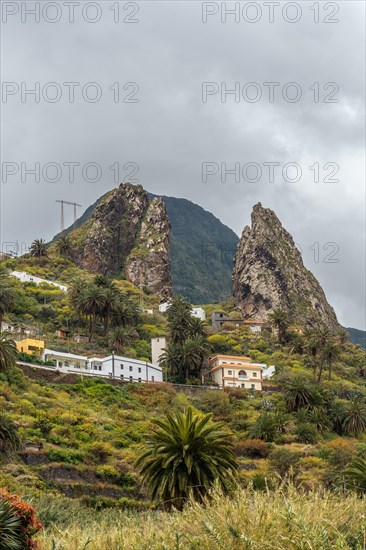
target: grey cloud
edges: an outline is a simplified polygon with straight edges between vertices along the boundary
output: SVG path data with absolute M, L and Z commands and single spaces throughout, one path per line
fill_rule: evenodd
M 65 174 L 59 183 L 21 183 L 15 177 L 2 186 L 1 241 L 29 242 L 38 237 L 51 238 L 59 229 L 59 214 L 56 199 L 74 200 L 86 207 L 115 184 L 109 165 L 134 161 L 140 165 L 139 180 L 151 192 L 188 198 L 209 210 L 239 234 L 245 224 L 249 223 L 252 205 L 258 201 L 274 210 L 302 248 L 305 263 L 319 279 L 342 324 L 364 328 L 364 179 L 362 162 L 364 157 L 363 4 L 359 2 L 340 3 L 339 24 L 312 24 L 308 10 L 303 20 L 291 25 L 284 22 L 248 24 L 220 23 L 219 17 L 201 23 L 201 2 L 142 2 L 140 6 L 140 23 L 115 25 L 109 16 L 98 23 L 23 24 L 12 21 L 3 26 L 3 81 L 30 82 L 98 81 L 104 89 L 100 103 L 21 103 L 14 98 L 2 105 L 3 119 L 2 160 L 18 162 L 97 162 L 103 167 L 103 178 L 93 185 L 79 178 L 69 184 Z M 221 183 L 219 178 L 212 178 L 206 183 L 201 182 L 201 166 L 204 161 L 235 163 L 277 161 L 282 164 L 296 160 L 304 169 L 304 177 L 296 184 L 285 183 L 279 173 L 274 183 Z M 305 97 L 296 105 L 283 101 L 250 103 L 220 102 L 218 95 L 203 104 L 201 100 L 201 86 L 204 81 L 227 82 L 228 88 L 235 82 L 299 82 Z M 308 88 L 313 82 L 337 82 L 340 87 L 338 104 L 314 103 Z M 315 162 L 322 164 L 332 161 L 340 164 L 339 184 L 315 184 L 308 167 Z M 140 102 L 136 104 L 114 103 L 108 87 L 116 82 L 138 82 Z M 339 243 L 338 263 L 314 262 L 310 246 L 314 243 Z M 69 223 L 73 213 L 67 212 Z

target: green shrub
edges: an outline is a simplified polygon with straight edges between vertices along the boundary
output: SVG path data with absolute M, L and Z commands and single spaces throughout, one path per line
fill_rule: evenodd
M 259 439 L 246 439 L 235 444 L 234 451 L 237 456 L 252 458 L 265 458 L 269 455 L 270 451 L 270 446 L 266 442 Z
M 295 434 L 298 441 L 304 443 L 311 444 L 316 442 L 318 434 L 317 430 L 315 426 L 309 423 L 302 423 L 298 424 L 295 430 Z
M 284 447 L 276 447 L 269 455 L 269 462 L 270 468 L 282 478 L 289 474 L 289 473 L 296 474 L 298 470 L 299 462 L 301 455 L 299 453 L 291 451 Z
M 67 449 L 59 448 L 61 449 L 51 449 L 47 452 L 49 459 L 53 462 L 59 462 L 73 464 L 78 464 L 82 462 L 82 454 L 78 451 Z

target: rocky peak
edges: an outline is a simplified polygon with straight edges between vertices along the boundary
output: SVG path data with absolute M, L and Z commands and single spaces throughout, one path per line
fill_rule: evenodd
M 93 273 L 99 273 L 110 277 L 118 275 L 125 276 L 135 284 L 140 284 L 141 280 L 152 292 L 164 296 L 171 291 L 170 258 L 170 225 L 166 210 L 162 199 L 154 199 L 150 205 L 148 195 L 141 185 L 133 185 L 126 182 L 105 195 L 97 205 L 90 219 L 75 231 L 70 234 L 78 250 L 75 261 L 81 267 Z M 144 258 L 137 267 L 137 258 Z
M 338 324 L 334 310 L 328 303 L 320 285 L 310 271 L 305 268 L 300 252 L 296 247 L 293 238 L 284 228 L 274 212 L 258 203 L 253 208 L 251 219 L 251 227 L 245 227 L 238 245 L 234 261 L 233 278 L 233 294 L 236 305 L 241 309 L 245 316 L 260 320 L 266 320 L 273 309 L 280 308 L 286 310 L 293 322 L 313 326 L 324 324 L 332 328 L 337 328 Z
M 129 256 L 126 266 L 126 278 L 137 286 L 147 286 L 154 294 L 158 295 L 162 298 L 169 298 L 172 294 L 171 267 L 170 244 L 170 233 L 171 227 L 165 204 L 161 198 L 155 197 L 151 203 L 142 222 L 140 232 L 134 248 Z

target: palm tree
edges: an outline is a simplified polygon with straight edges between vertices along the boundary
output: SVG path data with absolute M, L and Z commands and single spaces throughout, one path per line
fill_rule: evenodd
M 289 325 L 289 321 L 287 312 L 281 308 L 273 309 L 273 312 L 268 316 L 270 324 L 278 330 L 278 337 L 281 344 L 286 343 L 287 339 L 287 330 Z
M 104 305 L 103 309 L 102 314 L 104 318 L 104 336 L 108 336 L 110 320 L 113 311 L 118 301 L 118 295 L 116 289 L 112 287 L 108 286 L 109 287 L 105 287 Z
M 213 485 L 217 483 L 223 490 L 227 490 L 237 466 L 232 443 L 228 438 L 229 434 L 226 430 L 224 423 L 211 422 L 211 415 L 195 415 L 190 407 L 186 414 L 176 411 L 174 415 L 166 414 L 166 420 L 156 420 L 154 429 L 144 444 L 145 451 L 138 459 L 136 464 L 146 485 L 151 498 L 160 498 L 166 508 L 174 507 L 180 510 L 190 496 L 200 502 Z
M 176 376 L 180 376 L 181 374 L 180 370 L 179 355 L 179 347 L 172 343 L 168 341 L 167 346 L 163 351 L 160 357 L 159 363 L 165 372 L 167 377 Z
M 319 344 L 317 336 L 317 330 L 313 328 L 309 328 L 307 327 L 304 332 L 305 350 L 310 360 L 311 365 L 312 365 L 314 377 L 316 375 L 317 365 L 317 357 L 319 349 L 318 348 Z
M 0 414 L 0 454 L 3 453 L 3 454 L 13 452 L 21 448 L 22 443 L 19 435 L 17 427 L 11 419 L 7 416 Z
M 18 356 L 18 353 L 15 342 L 9 338 L 11 336 L 6 332 L 2 332 L 0 335 L 0 372 L 3 372 L 15 366 L 16 360 Z
M 64 258 L 68 258 L 72 257 L 73 251 L 73 244 L 70 236 L 69 235 L 65 235 L 60 237 L 60 238 L 56 243 L 56 249 L 59 254 Z
M 314 404 L 316 400 L 315 392 L 306 379 L 300 376 L 295 376 L 287 381 L 285 385 L 285 391 L 284 396 L 287 407 L 290 412 L 297 411 L 303 407 L 307 407 L 311 408 Z
M 356 458 L 349 464 L 348 464 L 344 472 L 345 477 L 347 482 L 354 487 L 362 492 L 366 492 L 366 461 L 360 458 Z
M 69 288 L 68 289 L 68 295 L 70 300 L 77 309 L 78 306 L 78 301 L 82 293 L 87 285 L 87 281 L 83 278 L 82 277 L 78 277 L 78 278 L 73 279 Z
M 78 300 L 79 306 L 80 311 L 89 318 L 89 341 L 91 341 L 96 329 L 96 321 L 99 314 L 100 316 L 102 312 L 105 305 L 105 292 L 103 288 L 97 287 L 93 285 L 88 285 L 85 289 L 80 295 Z
M 249 434 L 250 438 L 255 439 L 259 439 L 263 440 L 267 442 L 273 442 L 275 438 L 277 432 L 277 428 L 275 420 L 271 413 L 262 413 L 255 421 L 249 430 Z
M 316 330 L 315 335 L 317 348 L 320 352 L 319 357 L 319 367 L 317 383 L 320 384 L 324 367 L 326 362 L 326 358 L 325 349 L 327 345 L 331 340 L 332 336 L 331 332 L 328 327 L 324 326 Z
M 47 257 L 47 247 L 46 242 L 42 239 L 35 239 L 31 245 L 30 249 L 29 250 L 30 256 L 36 257 L 39 258 L 43 257 Z
M 110 347 L 114 348 L 118 351 L 122 353 L 124 352 L 126 346 L 130 344 L 133 338 L 137 338 L 138 334 L 135 329 L 132 328 L 119 326 L 114 328 L 111 332 L 109 336 L 108 342 Z
M 15 303 L 16 299 L 16 293 L 10 282 L 9 277 L 1 273 L 0 280 L 0 332 L 3 319 L 5 314 L 11 311 Z
M 328 431 L 332 426 L 332 422 L 327 412 L 323 408 L 319 407 L 314 407 L 314 409 L 308 412 L 308 419 L 310 423 L 315 425 L 316 429 L 320 432 Z
M 329 409 L 329 417 L 332 424 L 333 430 L 340 435 L 342 435 L 344 430 L 343 429 L 343 423 L 345 416 L 345 407 L 343 401 L 335 400 L 331 405 Z
M 344 430 L 347 435 L 352 435 L 358 437 L 361 433 L 366 432 L 366 405 L 362 399 L 360 398 L 349 402 L 345 407 L 343 420 L 342 425 Z
M 206 339 L 201 336 L 195 336 L 195 337 L 187 339 L 180 348 L 180 352 L 178 356 L 181 369 L 184 374 L 184 378 L 186 383 L 190 375 L 197 376 L 200 374 L 201 368 L 205 358 L 208 354 L 209 350 L 209 345 Z
M 196 317 L 191 317 L 190 321 L 189 332 L 190 337 L 199 336 L 207 336 L 206 326 L 204 322 L 200 319 Z
M 191 307 L 190 303 L 180 296 L 176 296 L 171 299 L 169 308 L 167 310 L 167 315 L 170 339 L 174 344 L 181 345 L 191 334 L 190 329 L 192 321 L 191 311 Z
M 118 326 L 138 325 L 140 321 L 140 317 L 139 312 L 137 307 L 128 297 L 121 293 L 120 293 L 118 298 L 111 312 L 113 319 L 114 324 Z
M 325 343 L 325 345 L 323 349 L 323 353 L 324 360 L 328 365 L 328 379 L 331 380 L 331 374 L 332 366 L 333 362 L 339 359 L 340 353 L 340 348 L 338 343 L 334 340 L 330 340 Z

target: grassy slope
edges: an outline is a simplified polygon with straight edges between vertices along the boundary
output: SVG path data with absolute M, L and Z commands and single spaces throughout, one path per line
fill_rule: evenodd
M 280 406 L 282 399 L 280 394 L 257 396 L 253 400 L 230 399 L 227 394 L 215 392 L 192 398 L 177 393 L 168 385 L 143 386 L 131 383 L 117 388 L 94 380 L 61 386 L 30 380 L 17 370 L 9 383 L 0 380 L 0 407 L 20 425 L 22 438 L 43 441 L 42 451 L 24 453 L 19 457 L 0 457 L 0 485 L 19 492 L 26 500 L 32 501 L 45 525 L 45 530 L 40 539 L 42 550 L 51 550 L 53 542 L 59 550 L 81 550 L 89 540 L 90 550 L 127 550 L 193 548 L 211 549 L 324 548 L 363 549 L 366 524 L 360 518 L 365 509 L 365 503 L 353 494 L 324 493 L 321 480 L 334 476 L 332 452 L 339 459 L 349 452 L 365 453 L 365 443 L 328 434 L 315 445 L 289 443 L 284 446 L 299 454 L 299 468 L 296 479 L 297 489 L 283 487 L 270 492 L 254 491 L 247 485 L 258 476 L 266 476 L 272 486 L 276 485 L 277 474 L 269 469 L 268 459 L 239 457 L 239 485 L 229 499 L 218 495 L 207 508 L 191 504 L 183 514 L 153 511 L 141 487 L 133 465 L 145 435 L 151 429 L 151 420 L 176 407 L 187 407 L 189 402 L 207 411 L 212 410 L 216 419 L 224 420 L 233 431 L 235 441 L 240 442 L 245 436 L 247 423 L 257 416 L 262 409 L 263 401 L 269 398 Z
M 123 512 L 109 511 L 97 514 L 85 511 L 76 506 L 65 508 L 52 509 L 47 501 L 39 501 L 39 507 L 48 509 L 49 516 L 55 515 L 57 528 L 48 528 L 41 538 L 42 549 L 51 550 L 52 541 L 59 543 L 58 550 L 81 550 L 88 543 L 89 550 L 144 550 L 148 548 L 152 550 L 235 550 L 303 549 L 308 548 L 319 550 L 361 550 L 365 549 L 366 525 L 364 517 L 365 502 L 355 495 L 343 496 L 313 493 L 300 495 L 292 489 L 288 491 L 278 491 L 273 494 L 248 490 L 239 490 L 230 498 L 222 498 L 218 494 L 206 508 L 193 503 L 182 513 L 151 512 L 127 515 Z

